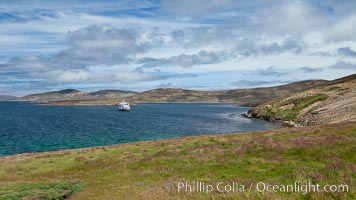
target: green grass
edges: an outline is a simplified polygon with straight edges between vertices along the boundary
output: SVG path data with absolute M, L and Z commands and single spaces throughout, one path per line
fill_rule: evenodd
M 13 199 L 25 197 L 38 197 L 50 199 L 60 198 L 64 192 L 68 192 L 69 199 L 209 199 L 288 199 L 350 199 L 355 198 L 355 157 L 356 125 L 349 123 L 324 126 L 293 128 L 255 133 L 192 137 L 176 139 L 142 142 L 124 145 L 45 153 L 0 158 L 0 194 L 3 199 Z M 236 193 L 177 193 L 176 186 L 179 181 L 214 183 L 221 181 L 230 182 L 235 181 L 247 185 L 261 181 L 276 184 L 292 184 L 295 180 L 304 183 L 310 182 L 322 185 L 327 184 L 347 184 L 351 190 L 346 193 L 312 193 L 305 195 L 298 193 L 260 193 L 254 190 L 250 192 Z M 173 190 L 169 190 L 164 186 L 168 183 L 173 185 Z
M 0 188 L 0 200 L 14 199 L 15 200 L 21 200 L 26 197 L 30 197 L 35 199 L 52 200 L 59 200 L 67 198 L 72 194 L 85 188 L 85 184 L 64 182 L 60 183 L 45 183 L 47 182 L 42 183 L 38 182 L 39 183 L 33 183 L 7 184 L 1 187 Z
M 315 95 L 297 98 L 292 98 L 288 100 L 279 102 L 270 106 L 271 107 L 265 107 L 267 106 L 257 108 L 254 112 L 256 112 L 258 116 L 264 118 L 269 119 L 271 118 L 279 120 L 296 120 L 298 116 L 298 115 L 302 110 L 310 105 L 319 101 L 322 101 L 328 98 L 328 96 L 324 94 L 317 94 Z M 284 107 L 282 106 L 287 106 L 290 105 L 290 107 Z

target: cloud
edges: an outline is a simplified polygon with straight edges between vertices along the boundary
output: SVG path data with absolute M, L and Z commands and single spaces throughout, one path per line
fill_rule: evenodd
M 183 42 L 185 38 L 185 32 L 182 30 L 175 30 L 171 32 L 171 34 L 172 40 L 178 43 Z
M 47 11 L 47 12 L 52 10 L 67 11 L 86 12 L 91 11 L 91 12 L 120 10 L 133 9 L 144 8 L 148 8 L 154 6 L 154 4 L 147 0 L 122 0 L 118 1 L 114 0 L 107 0 L 103 2 L 99 1 L 95 1 L 91 0 L 92 1 L 82 0 L 74 0 L 68 1 L 64 3 L 60 1 L 35 0 L 32 0 L 30 4 L 25 0 L 8 1 L 0 0 L 0 10 L 6 12 L 18 12 L 25 13 L 33 11 Z
M 1 94 L 10 94 L 16 96 L 22 96 L 28 94 L 29 92 L 33 92 L 47 90 L 48 88 L 47 86 L 39 84 L 38 83 L 37 81 L 15 81 L 6 83 L 2 83 L 0 80 L 0 90 Z
M 159 1 L 153 0 L 109 0 L 104 2 L 94 1 L 75 0 L 64 3 L 57 1 L 33 0 L 30 5 L 26 0 L 10 1 L 0 0 L 0 83 L 5 84 L 4 80 L 18 82 L 17 90 L 22 90 L 19 84 L 26 88 L 58 88 L 67 86 L 94 87 L 122 84 L 127 88 L 129 83 L 133 88 L 146 87 L 154 87 L 163 82 L 171 82 L 175 86 L 198 87 L 231 87 L 229 84 L 237 79 L 255 81 L 257 85 L 266 83 L 272 78 L 291 78 L 300 79 L 306 77 L 330 79 L 355 71 L 351 58 L 355 58 L 356 20 L 356 1 L 347 0 L 341 2 L 337 0 L 316 1 L 298 0 L 285 1 L 281 0 L 253 0 L 247 1 L 219 0 L 165 0 Z M 238 71 L 236 75 L 248 73 L 249 77 L 237 77 L 229 73 L 222 73 L 228 71 Z M 188 82 L 196 76 L 197 83 Z M 239 83 L 249 85 L 253 82 Z M 336 63 L 341 58 L 347 59 Z M 213 76 L 208 78 L 205 74 Z
M 238 34 L 234 32 L 235 27 L 229 27 L 221 26 L 223 27 L 211 26 L 201 26 L 195 27 L 187 28 L 183 30 L 175 30 L 171 32 L 172 42 L 183 46 L 187 48 L 191 48 L 202 47 L 217 45 L 228 45 L 227 48 L 232 46 L 227 44 L 233 42 L 238 41 Z
M 344 48 L 339 48 L 337 51 L 338 54 L 340 55 L 352 57 L 356 57 L 356 51 L 354 51 L 349 47 L 342 47 Z
M 336 21 L 336 23 L 331 23 L 330 25 L 325 33 L 326 38 L 327 38 L 332 41 L 344 41 L 355 40 L 356 38 L 356 13 L 352 15 L 346 16 Z
M 250 87 L 266 85 L 272 85 L 285 84 L 290 82 L 292 81 L 270 81 L 254 80 L 240 80 L 235 82 L 234 82 L 230 85 L 234 86 L 241 87 Z
M 68 33 L 68 42 L 69 48 L 62 50 L 55 54 L 50 56 L 45 56 L 41 55 L 35 56 L 13 57 L 6 64 L 2 64 L 1 67 L 14 68 L 23 68 L 23 70 L 44 68 L 49 69 L 76 69 L 96 65 L 113 65 L 127 63 L 133 60 L 137 54 L 143 53 L 149 50 L 153 44 L 143 38 L 143 36 L 136 31 L 138 30 L 130 29 L 107 28 L 100 26 L 90 26 L 88 27 L 79 29 L 79 30 Z
M 25 72 L 31 71 L 35 71 L 46 70 L 46 63 L 48 60 L 48 58 L 44 56 L 40 55 L 38 56 L 32 56 L 14 57 L 10 58 L 7 62 L 8 63 L 0 64 L 0 69 L 7 70 L 14 70 L 27 71 Z
M 275 54 L 289 52 L 299 54 L 309 47 L 307 43 L 301 38 L 290 36 L 285 36 L 281 38 L 271 37 L 266 38 L 264 37 L 258 37 L 254 31 L 244 32 L 240 27 L 228 26 L 219 27 L 217 26 L 202 26 L 200 27 L 190 28 L 183 30 L 175 30 L 170 33 L 170 36 L 174 44 L 182 46 L 187 49 L 218 49 L 227 53 L 231 52 L 236 55 L 245 56 L 255 56 Z
M 236 1 L 232 0 L 193 0 L 195 1 L 187 0 L 161 0 L 161 5 L 162 9 L 175 13 L 179 15 L 188 16 L 195 16 L 203 14 L 218 12 L 218 11 L 231 10 L 232 7 L 236 6 Z
M 31 74 L 32 77 L 36 77 L 43 80 L 41 81 L 43 82 L 56 84 L 61 83 L 103 83 L 116 82 L 126 84 L 148 81 L 152 81 L 168 79 L 173 78 L 185 78 L 189 77 L 192 78 L 196 77 L 196 74 L 186 73 L 147 73 L 136 71 L 127 71 L 122 70 L 120 71 L 104 72 L 100 72 L 85 70 L 55 70 L 44 73 Z
M 197 34 L 198 43 L 193 40 L 194 44 L 199 43 L 199 37 L 204 40 L 205 38 L 210 39 L 212 35 L 220 35 L 222 41 L 232 37 L 224 37 L 235 35 L 235 39 L 242 35 L 248 35 L 254 39 L 253 37 L 258 37 L 265 36 L 269 37 L 284 36 L 288 35 L 294 38 L 302 38 L 309 34 L 311 38 L 317 36 L 320 41 L 325 39 L 330 41 L 355 39 L 355 26 L 356 16 L 351 8 L 356 8 L 356 3 L 349 1 L 344 2 L 349 6 L 342 6 L 340 2 L 334 1 L 330 1 L 322 3 L 311 1 L 300 0 L 284 1 L 275 0 L 267 1 L 252 0 L 247 2 L 239 1 L 223 1 L 220 5 L 218 1 L 190 1 L 186 0 L 176 1 L 171 1 L 167 0 L 162 2 L 163 8 L 171 11 L 180 15 L 191 15 L 203 18 L 212 15 L 221 21 L 217 22 L 217 26 L 211 26 L 211 24 L 204 28 L 194 30 Z M 218 13 L 230 10 L 235 13 L 230 17 L 220 19 Z M 219 26 L 223 21 L 227 21 L 227 26 Z M 315 40 L 309 40 L 314 44 Z M 214 36 L 213 39 L 219 39 Z M 215 40 L 210 41 L 215 43 Z
M 59 66 L 76 67 L 83 67 L 91 65 L 98 65 L 102 64 L 107 65 L 112 65 L 116 64 L 127 63 L 133 59 L 136 55 L 147 51 L 152 45 L 148 42 L 144 41 L 141 35 L 136 31 L 132 29 L 127 29 L 107 28 L 96 26 L 92 26 L 83 28 L 73 32 L 70 32 L 68 41 L 71 48 L 60 51 L 52 58 L 51 63 Z
M 140 60 L 143 64 L 142 66 L 136 69 L 137 70 L 141 70 L 145 68 L 155 68 L 162 67 L 177 66 L 185 68 L 188 68 L 196 65 L 200 65 L 218 63 L 222 62 L 228 59 L 228 55 L 224 52 L 214 52 L 200 51 L 196 54 L 190 54 L 192 55 L 182 54 L 178 55 L 167 58 L 156 59 L 154 58 L 147 58 Z
M 318 68 L 320 67 L 316 68 L 318 67 L 300 67 L 299 69 L 306 73 L 310 73 L 319 72 L 323 71 L 323 68 Z
M 157 88 L 168 88 L 172 87 L 172 83 L 170 82 L 168 83 L 162 83 L 158 85 L 157 84 Z
M 256 15 L 253 19 L 251 23 L 255 25 L 255 28 L 257 28 L 268 33 L 273 33 L 282 34 L 280 33 L 298 35 L 315 29 L 315 28 L 324 26 L 328 19 L 326 15 L 327 14 L 326 10 L 311 3 L 307 1 L 294 0 L 288 1 L 263 8 Z
M 270 66 L 270 67 L 263 69 L 258 70 L 256 73 L 257 74 L 263 76 L 273 76 L 277 77 L 285 75 L 289 74 L 288 73 L 288 72 L 280 70 L 279 70 L 274 66 Z
M 132 83 L 144 81 L 149 81 L 165 79 L 172 77 L 175 77 L 175 75 L 163 75 L 165 76 L 151 74 L 147 74 L 138 72 L 124 71 L 119 72 L 101 73 L 86 71 L 67 71 L 59 70 L 55 71 L 51 71 L 45 75 L 51 77 L 50 82 L 59 83 L 87 83 L 110 82 L 116 82 L 128 84 L 126 83 Z
M 235 50 L 238 54 L 245 56 L 251 56 L 266 55 L 282 53 L 287 52 L 292 52 L 297 54 L 302 52 L 306 45 L 301 41 L 298 41 L 294 39 L 288 38 L 287 39 L 279 43 L 277 42 L 273 42 L 269 44 L 259 44 L 252 40 L 246 39 L 244 39 L 237 43 Z
M 196 77 L 196 74 L 182 73 L 166 73 L 160 72 L 150 73 L 146 73 L 142 71 L 131 71 L 130 68 L 125 67 L 126 64 L 136 61 L 136 56 L 146 52 L 156 45 L 160 45 L 162 41 L 156 29 L 149 31 L 144 31 L 139 29 L 125 28 L 126 29 L 98 26 L 90 26 L 68 33 L 67 48 L 51 55 L 18 56 L 10 58 L 6 63 L 0 64 L 0 69 L 3 73 L 0 74 L 2 78 L 9 76 L 19 83 L 28 78 L 35 80 L 37 85 L 43 85 L 52 86 L 58 84 L 81 83 L 106 83 L 115 82 L 124 84 L 162 80 L 172 78 L 177 78 Z M 212 62 L 208 58 L 211 54 L 201 51 L 199 59 L 206 59 L 206 62 Z M 100 70 L 101 66 L 105 67 L 114 66 L 109 70 Z
M 24 17 L 17 15 L 9 13 L 3 12 L 2 14 L 0 11 L 0 22 L 23 22 L 27 20 Z
M 356 71 L 356 64 L 354 64 L 347 62 L 340 61 L 340 62 L 335 63 L 335 64 L 328 67 L 328 68 L 338 70 L 352 70 Z

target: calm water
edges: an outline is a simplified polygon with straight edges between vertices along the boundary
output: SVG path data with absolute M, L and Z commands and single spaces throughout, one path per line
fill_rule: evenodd
M 227 104 L 141 104 L 132 106 L 132 112 L 119 112 L 115 106 L 41 106 L 33 103 L 23 102 L 0 102 L 0 156 L 28 152 L 37 152 L 53 150 L 86 147 L 115 144 L 146 140 L 151 140 L 165 138 L 172 138 L 195 135 L 240 132 L 263 130 L 277 128 L 279 125 L 257 120 L 253 120 L 240 117 L 241 113 L 245 112 L 250 108 L 242 107 L 237 107 Z

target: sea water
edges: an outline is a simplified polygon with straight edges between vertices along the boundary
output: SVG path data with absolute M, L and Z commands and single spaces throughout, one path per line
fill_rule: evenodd
M 273 129 L 280 127 L 280 125 L 259 120 L 243 118 L 241 114 L 248 111 L 249 107 L 239 107 L 229 104 L 208 104 L 203 103 L 181 104 L 142 104 L 132 105 L 131 112 L 126 112 L 118 111 L 117 106 L 50 106 L 27 102 L 0 102 L 0 156 L 31 152 L 39 152 L 63 149 L 67 149 L 126 143 L 147 140 L 156 140 L 164 138 L 173 138 L 198 135 L 230 133 L 237 133 Z

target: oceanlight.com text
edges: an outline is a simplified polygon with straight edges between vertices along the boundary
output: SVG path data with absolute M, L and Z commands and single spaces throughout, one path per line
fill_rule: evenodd
M 225 182 L 223 181 L 212 184 L 213 183 L 208 183 L 198 181 L 194 182 L 186 182 L 168 183 L 165 185 L 166 189 L 170 191 L 174 191 L 180 193 L 213 193 L 211 192 L 228 193 L 251 192 L 255 191 L 263 193 L 299 193 L 303 194 L 324 192 L 329 193 L 345 193 L 349 192 L 349 188 L 347 184 L 324 184 L 324 185 L 308 183 L 304 184 L 297 182 L 292 183 L 294 184 L 272 184 L 264 182 L 260 182 L 247 184 L 243 184 L 236 182 Z

